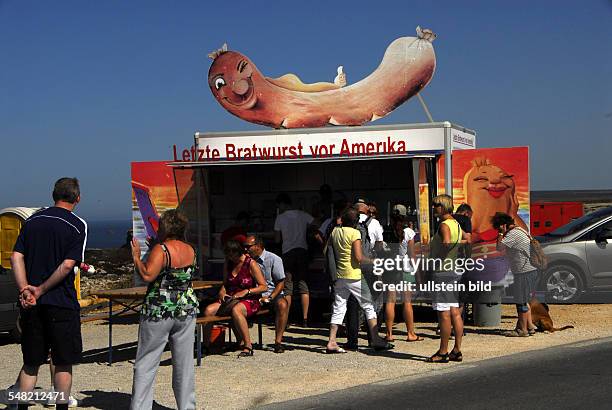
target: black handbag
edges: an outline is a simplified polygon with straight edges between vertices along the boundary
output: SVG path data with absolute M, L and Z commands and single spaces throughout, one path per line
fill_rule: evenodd
M 239 303 L 241 299 L 233 298 L 234 297 L 226 299 L 222 302 L 217 311 L 217 316 L 231 316 L 232 311 L 235 305 Z

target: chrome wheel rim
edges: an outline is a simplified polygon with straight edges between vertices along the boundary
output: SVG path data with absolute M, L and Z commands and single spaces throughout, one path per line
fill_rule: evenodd
M 554 271 L 548 278 L 546 284 L 546 289 L 549 296 L 555 301 L 564 302 L 572 299 L 577 295 L 579 288 L 579 280 L 574 272 L 565 269 Z

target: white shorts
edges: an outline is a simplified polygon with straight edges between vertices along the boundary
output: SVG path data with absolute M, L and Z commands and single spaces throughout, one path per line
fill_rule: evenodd
M 459 303 L 451 303 L 434 302 L 432 305 L 433 310 L 438 311 L 448 311 L 452 308 L 459 308 Z

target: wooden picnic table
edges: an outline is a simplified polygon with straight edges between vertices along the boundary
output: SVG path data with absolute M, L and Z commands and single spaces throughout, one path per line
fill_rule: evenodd
M 129 311 L 140 312 L 136 309 L 143 304 L 147 288 L 146 286 L 96 291 L 91 293 L 100 298 L 105 298 L 109 300 L 108 321 L 109 336 L 108 359 L 108 366 L 112 365 L 113 356 L 112 331 L 113 317 L 123 314 Z M 193 281 L 192 286 L 194 290 L 201 290 L 213 288 L 221 286 L 224 282 L 220 281 Z M 123 307 L 123 309 L 117 313 L 113 314 L 113 302 Z

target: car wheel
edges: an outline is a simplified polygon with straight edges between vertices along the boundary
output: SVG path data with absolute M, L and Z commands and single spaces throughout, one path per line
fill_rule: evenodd
M 566 265 L 556 265 L 547 269 L 542 280 L 542 288 L 545 292 L 547 302 L 552 303 L 574 303 L 580 296 L 584 290 L 584 282 L 578 269 L 572 266 Z

